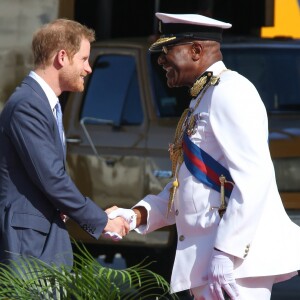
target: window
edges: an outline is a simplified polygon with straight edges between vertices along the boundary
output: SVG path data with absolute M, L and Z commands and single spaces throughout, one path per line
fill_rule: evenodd
M 93 72 L 88 83 L 82 109 L 81 118 L 91 118 L 112 121 L 114 125 L 118 126 L 123 125 L 140 125 L 143 121 L 143 113 L 135 59 L 133 56 L 125 55 L 103 55 L 98 57 L 93 68 Z
M 268 111 L 275 111 L 300 110 L 300 49 L 296 48 L 263 48 L 239 48 L 229 49 L 231 48 L 222 49 L 225 64 L 228 68 L 238 72 L 250 80 L 256 87 Z

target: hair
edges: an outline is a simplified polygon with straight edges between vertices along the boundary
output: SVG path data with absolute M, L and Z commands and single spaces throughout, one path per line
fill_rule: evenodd
M 59 50 L 64 49 L 66 52 L 70 60 L 72 60 L 73 56 L 79 51 L 82 39 L 87 39 L 91 44 L 95 39 L 95 34 L 94 30 L 90 29 L 83 25 L 75 21 L 70 20 L 66 19 L 56 19 L 54 21 L 44 25 L 38 30 L 37 30 L 33 36 L 32 43 L 32 47 L 34 62 L 34 66 L 43 68 L 50 65 L 51 59 Z

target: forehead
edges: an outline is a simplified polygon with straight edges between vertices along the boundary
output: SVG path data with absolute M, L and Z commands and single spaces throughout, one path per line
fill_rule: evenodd
M 79 51 L 74 55 L 86 56 L 89 56 L 90 52 L 90 42 L 86 39 L 85 38 L 81 40 Z

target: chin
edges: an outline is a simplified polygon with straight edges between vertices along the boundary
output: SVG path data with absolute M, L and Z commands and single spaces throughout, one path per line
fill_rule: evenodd
M 74 92 L 83 92 L 84 90 L 84 85 L 76 85 L 78 86 L 74 87 Z

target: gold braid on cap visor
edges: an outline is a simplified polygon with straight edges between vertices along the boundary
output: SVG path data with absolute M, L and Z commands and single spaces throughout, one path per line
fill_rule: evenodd
M 156 49 L 154 48 L 162 44 L 176 39 L 178 37 L 172 36 L 174 37 L 164 37 L 160 38 L 150 46 L 150 50 L 155 51 Z

